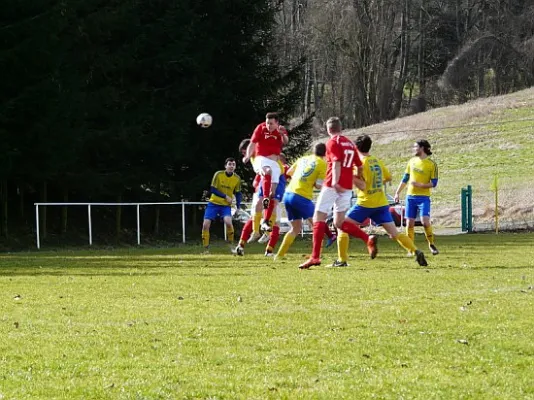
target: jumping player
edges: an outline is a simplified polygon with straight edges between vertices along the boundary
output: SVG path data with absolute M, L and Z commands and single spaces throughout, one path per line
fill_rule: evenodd
M 288 143 L 288 138 L 287 131 L 279 123 L 278 113 L 266 113 L 266 121 L 258 125 L 255 129 L 243 160 L 246 164 L 254 155 L 254 169 L 257 174 L 261 174 L 263 178 L 263 182 L 262 187 L 264 195 L 263 202 L 264 209 L 263 220 L 261 225 L 262 229 L 269 231 L 273 228 L 268 224 L 274 208 L 274 204 L 270 200 L 275 196 L 276 190 L 282 171 L 278 163 L 279 157 L 283 146 Z

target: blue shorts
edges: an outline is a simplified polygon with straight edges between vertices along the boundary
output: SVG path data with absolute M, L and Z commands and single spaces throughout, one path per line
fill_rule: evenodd
M 367 218 L 371 219 L 374 224 L 379 225 L 390 222 L 393 222 L 393 218 L 389 209 L 389 205 L 384 206 L 375 208 L 369 208 L 358 205 L 354 205 L 347 213 L 347 217 L 359 223 L 365 222 Z
M 430 217 L 431 204 L 429 196 L 412 196 L 410 195 L 406 197 L 405 210 L 405 214 L 406 218 L 416 219 L 419 210 L 421 217 L 425 216 Z
M 291 221 L 302 219 L 306 220 L 307 219 L 313 217 L 314 211 L 314 204 L 311 200 L 299 195 L 292 192 L 286 192 L 283 197 L 283 201 L 285 206 L 288 220 Z
M 280 178 L 279 182 L 276 189 L 274 199 L 279 200 L 277 201 L 282 202 L 282 198 L 283 198 L 286 186 L 286 180 L 285 176 L 281 175 Z M 260 182 L 258 192 L 260 198 L 263 197 L 263 188 L 262 190 L 263 178 Z
M 208 202 L 208 204 L 205 210 L 204 217 L 204 219 L 212 220 L 212 221 L 217 219 L 218 217 L 222 218 L 227 217 L 231 217 L 231 209 L 230 205 L 221 205 L 215 204 L 211 202 Z

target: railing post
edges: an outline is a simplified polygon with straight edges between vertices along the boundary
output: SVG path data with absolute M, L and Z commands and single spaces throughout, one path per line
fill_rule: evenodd
M 186 203 L 182 202 L 182 241 L 185 245 L 186 241 L 186 228 L 185 211 L 185 204 Z
M 467 207 L 466 198 L 466 189 L 462 187 L 461 192 L 461 228 L 462 232 L 468 231 L 467 230 L 467 214 L 466 205 Z
M 137 224 L 137 244 L 140 245 L 140 239 L 141 235 L 140 228 L 140 204 L 137 204 L 136 206 Z
M 91 247 L 93 242 L 92 239 L 92 225 L 91 210 L 91 206 L 92 205 L 88 204 L 88 226 L 89 240 L 89 244 Z
M 467 224 L 468 232 L 472 232 L 473 228 L 472 219 L 472 189 L 471 185 L 467 185 Z
M 39 206 L 37 203 L 35 206 L 36 224 L 36 239 L 37 249 L 40 249 L 40 232 L 39 213 Z

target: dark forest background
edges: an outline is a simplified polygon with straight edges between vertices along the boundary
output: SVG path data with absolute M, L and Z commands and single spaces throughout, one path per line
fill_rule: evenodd
M 34 202 L 155 202 L 201 200 L 215 170 L 221 169 L 226 156 L 238 157 L 237 144 L 248 136 L 268 111 L 279 111 L 291 134 L 290 158 L 304 153 L 328 116 L 339 115 L 347 128 L 359 127 L 440 106 L 461 103 L 474 98 L 507 93 L 531 86 L 534 81 L 534 4 L 525 0 L 375 0 L 277 0 L 3 0 L 0 26 L 0 231 L 2 243 L 7 246 L 35 235 Z M 77 229 L 85 232 L 86 209 L 48 208 L 41 209 L 41 233 L 58 235 Z M 100 230 L 118 238 L 127 235 L 135 215 L 118 207 L 99 210 Z M 159 234 L 164 221 L 174 221 L 181 210 L 144 210 L 145 230 Z M 209 129 L 198 128 L 194 120 L 200 112 L 209 112 L 215 121 Z M 241 165 L 238 172 L 248 181 L 252 173 Z

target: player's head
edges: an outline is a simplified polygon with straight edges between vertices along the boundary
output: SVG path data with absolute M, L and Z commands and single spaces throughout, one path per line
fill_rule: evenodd
M 235 159 L 230 157 L 225 160 L 225 171 L 228 173 L 232 173 L 235 171 L 236 165 L 236 161 Z
M 326 145 L 323 143 L 318 143 L 317 145 L 316 143 L 314 150 L 314 154 L 319 157 L 324 157 L 326 153 Z
M 282 164 L 286 164 L 287 162 L 287 158 L 285 154 L 284 153 L 280 153 L 279 158 L 282 163 Z
M 355 139 L 355 144 L 357 148 L 360 153 L 369 153 L 370 150 L 372 145 L 372 139 L 367 135 L 360 135 Z
M 326 123 L 327 129 L 329 135 L 337 135 L 341 133 L 342 132 L 342 128 L 340 119 L 337 117 L 332 117 L 328 119 Z
M 278 129 L 279 123 L 279 117 L 277 113 L 275 112 L 268 112 L 266 115 L 266 126 L 269 132 L 273 132 L 273 131 Z
M 251 141 L 250 139 L 245 139 L 241 141 L 239 145 L 239 152 L 244 156 L 246 155 L 246 151 Z
M 420 140 L 416 141 L 413 147 L 414 153 L 415 156 L 419 156 L 419 157 L 424 155 L 428 156 L 432 155 L 430 143 L 426 140 Z

